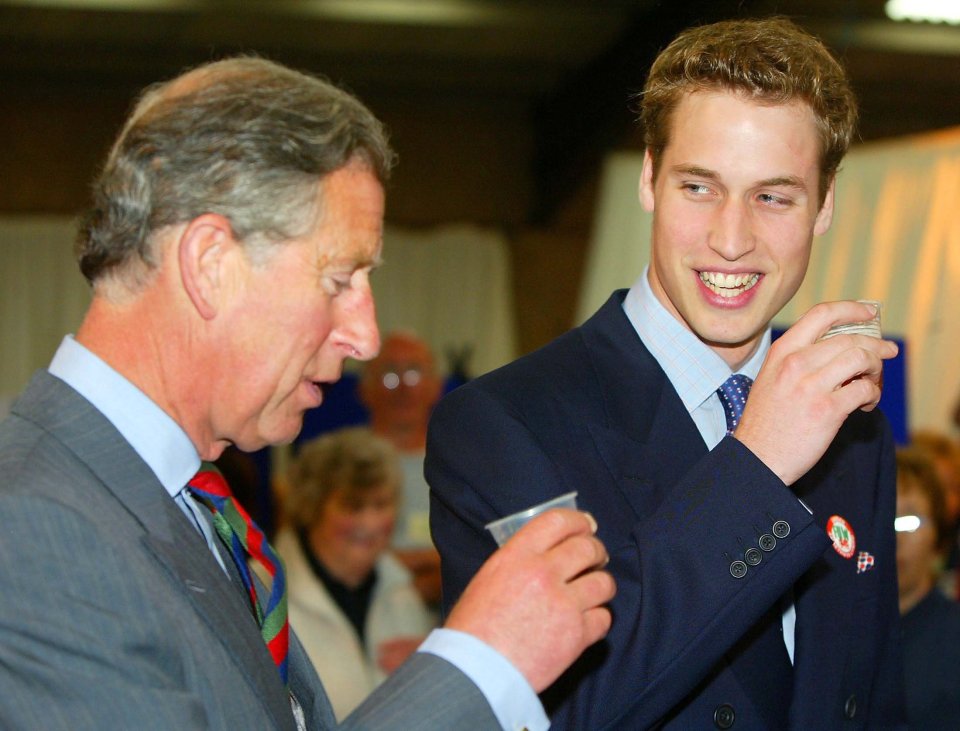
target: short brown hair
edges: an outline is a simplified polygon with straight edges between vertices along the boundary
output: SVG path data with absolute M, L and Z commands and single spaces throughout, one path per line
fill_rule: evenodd
M 897 474 L 896 481 L 898 493 L 916 490 L 927 498 L 937 539 L 937 547 L 941 552 L 946 549 L 950 536 L 943 488 L 930 453 L 923 448 L 912 446 L 897 448 L 896 456 Z
M 672 114 L 685 94 L 698 91 L 733 91 L 760 102 L 773 105 L 802 101 L 814 112 L 821 139 L 820 182 L 820 204 L 849 147 L 857 121 L 857 105 L 845 71 L 820 41 L 786 18 L 776 18 L 724 21 L 689 29 L 681 33 L 658 56 L 652 66 L 640 99 L 640 113 L 645 143 L 655 166 L 668 144 Z
M 402 479 L 399 458 L 395 449 L 388 441 L 376 435 L 368 427 L 350 427 L 327 433 L 304 444 L 288 470 L 289 489 L 285 499 L 286 512 L 292 524 L 298 527 L 309 528 L 316 522 L 332 492 L 344 490 L 348 498 L 361 496 L 365 492 L 384 486 L 393 487 L 399 501 Z

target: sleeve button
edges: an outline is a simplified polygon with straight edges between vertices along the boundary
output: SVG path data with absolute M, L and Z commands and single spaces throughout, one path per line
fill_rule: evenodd
M 762 552 L 756 548 L 749 548 L 744 555 L 744 560 L 748 566 L 756 566 L 762 561 Z
M 773 525 L 772 530 L 775 537 L 779 539 L 786 538 L 790 532 L 790 525 L 786 521 L 778 520 Z
M 714 725 L 720 729 L 729 729 L 734 725 L 735 717 L 735 713 L 734 708 L 730 705 L 725 703 L 718 706 L 715 710 L 713 717 Z
M 743 578 L 747 573 L 747 564 L 741 560 L 735 560 L 730 565 L 730 572 L 733 577 L 737 579 Z
M 760 536 L 758 543 L 761 549 L 766 552 L 772 551 L 775 547 L 777 542 L 775 537 L 771 533 L 766 533 Z

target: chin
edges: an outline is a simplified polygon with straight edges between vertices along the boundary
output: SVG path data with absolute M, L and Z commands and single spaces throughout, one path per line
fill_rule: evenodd
M 747 317 L 740 317 L 724 318 L 714 322 L 713 333 L 717 334 L 717 341 L 732 346 L 743 345 L 759 337 L 769 324 L 769 320 L 764 316 L 754 315 Z
M 303 414 L 299 414 L 297 417 L 293 418 L 286 423 L 274 429 L 259 436 L 260 445 L 257 449 L 267 446 L 278 446 L 292 443 L 298 436 L 302 430 L 303 422 Z
M 742 347 L 754 340 L 762 333 L 762 330 L 748 330 L 748 329 L 732 331 L 728 328 L 705 328 L 694 332 L 700 340 L 711 346 L 730 348 Z

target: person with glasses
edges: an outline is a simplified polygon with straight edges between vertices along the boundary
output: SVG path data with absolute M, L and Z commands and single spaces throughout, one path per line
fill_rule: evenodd
M 411 332 L 396 331 L 384 336 L 379 355 L 364 366 L 359 385 L 361 401 L 369 411 L 371 431 L 389 442 L 397 449 L 403 474 L 404 494 L 401 502 L 393 544 L 394 554 L 414 576 L 414 584 L 426 604 L 435 610 L 439 609 L 441 585 L 440 578 L 440 558 L 431 538 L 429 524 L 429 488 L 423 474 L 423 466 L 428 422 L 434 406 L 443 392 L 443 381 L 437 370 L 434 355 L 426 341 Z

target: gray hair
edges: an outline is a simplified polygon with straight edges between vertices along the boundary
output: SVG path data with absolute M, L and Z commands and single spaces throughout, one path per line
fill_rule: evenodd
M 319 212 L 315 203 L 321 178 L 359 158 L 384 184 L 395 159 L 382 125 L 359 100 L 324 80 L 257 57 L 236 57 L 201 66 L 173 80 L 146 89 L 114 145 L 93 189 L 94 203 L 78 236 L 78 256 L 81 272 L 93 284 L 106 274 L 122 277 L 128 286 L 138 286 L 157 268 L 154 234 L 167 227 L 189 221 L 205 213 L 219 213 L 230 221 L 234 236 L 245 244 L 251 257 L 265 257 L 267 247 L 304 234 Z

